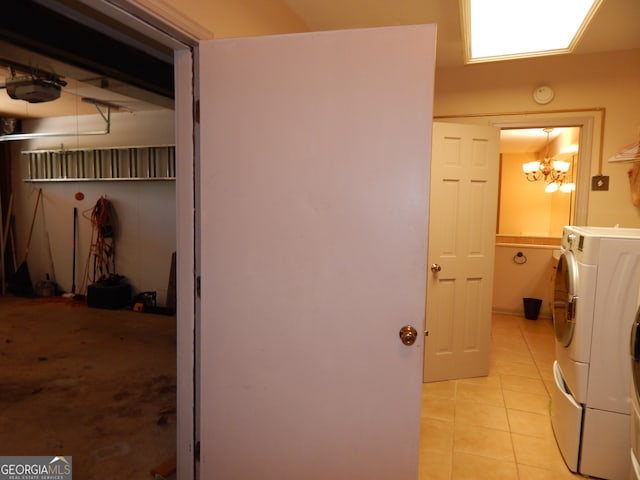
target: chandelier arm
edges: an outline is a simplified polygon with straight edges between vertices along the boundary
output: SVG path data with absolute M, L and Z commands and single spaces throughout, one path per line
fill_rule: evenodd
M 525 178 L 530 182 L 534 182 L 540 180 L 541 178 L 541 173 L 538 169 L 538 171 L 530 172 L 525 174 Z
M 566 175 L 565 173 L 560 171 L 554 170 L 552 170 L 551 175 L 552 179 L 556 182 L 563 182 Z

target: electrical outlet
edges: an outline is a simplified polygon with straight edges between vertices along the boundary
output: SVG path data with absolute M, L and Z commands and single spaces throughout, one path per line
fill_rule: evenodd
M 601 176 L 596 176 L 592 177 L 592 191 L 608 191 L 609 187 L 609 176 L 603 176 L 599 175 Z

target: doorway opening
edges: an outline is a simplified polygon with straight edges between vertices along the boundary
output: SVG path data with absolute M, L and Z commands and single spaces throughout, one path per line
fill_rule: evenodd
M 499 201 L 498 202 L 497 241 L 525 239 L 527 243 L 534 243 L 535 239 L 560 238 L 563 226 L 572 224 L 575 212 L 575 183 L 579 166 L 579 145 L 580 127 L 567 126 L 549 129 L 543 128 L 501 129 Z M 537 168 L 526 175 L 523 170 L 527 166 Z M 552 170 L 543 172 L 546 160 Z M 553 169 L 554 165 L 567 170 L 563 172 Z
M 523 298 L 535 298 L 541 300 L 540 318 L 551 318 L 551 281 L 554 271 L 554 254 L 560 247 L 563 226 L 586 223 L 588 197 L 590 189 L 590 175 L 593 153 L 598 151 L 600 138 L 593 134 L 599 121 L 601 112 L 578 112 L 574 117 L 569 111 L 563 118 L 543 117 L 531 121 L 517 120 L 497 123 L 507 140 L 501 142 L 501 177 L 497 218 L 493 289 L 492 296 L 492 312 L 501 314 L 523 315 Z M 575 184 L 575 191 L 547 193 L 545 180 L 528 181 L 522 167 L 523 163 L 543 160 L 546 155 L 554 159 L 568 162 L 567 179 Z M 509 135 L 521 134 L 528 131 L 537 131 L 540 138 L 537 146 L 514 148 L 508 140 Z M 553 129 L 547 148 L 546 128 Z
M 64 426 L 68 429 L 75 427 L 74 441 L 83 444 L 74 450 L 78 452 L 75 465 L 79 471 L 91 464 L 94 469 L 109 462 L 109 468 L 103 468 L 102 473 L 111 471 L 115 475 L 135 476 L 134 470 L 146 472 L 178 453 L 176 436 L 182 436 L 185 443 L 192 444 L 192 429 L 189 415 L 180 426 L 187 429 L 187 434 L 177 434 L 176 390 L 187 396 L 192 395 L 193 379 L 188 375 L 176 374 L 176 337 L 179 330 L 177 324 L 186 324 L 185 333 L 177 342 L 188 345 L 181 362 L 192 363 L 193 337 L 189 338 L 189 323 L 193 321 L 188 312 L 193 310 L 192 304 L 186 315 L 162 318 L 163 331 L 157 323 L 149 325 L 152 315 L 131 312 L 114 312 L 98 309 L 86 309 L 86 315 L 77 315 L 80 309 L 74 309 L 74 314 L 58 314 L 56 329 L 59 335 L 66 330 L 59 325 L 79 317 L 78 324 L 72 334 L 61 339 L 65 346 L 73 343 L 75 350 L 84 349 L 87 355 L 74 362 L 55 341 L 43 346 L 38 352 L 39 365 L 38 372 L 60 365 L 66 369 L 59 376 L 51 374 L 50 382 L 31 390 L 27 399 L 42 402 L 45 394 L 59 402 L 49 408 L 37 408 L 48 418 L 38 426 L 45 435 L 34 434 L 22 444 L 12 441 L 12 449 L 24 448 L 20 453 L 33 454 L 27 448 L 34 445 L 36 436 L 52 448 L 74 448 L 71 442 L 65 442 L 59 429 L 53 429 L 49 420 L 62 421 L 63 413 L 70 414 L 73 420 Z M 77 206 L 79 221 L 78 246 L 86 247 L 90 240 L 89 236 L 80 231 L 85 225 L 84 213 L 100 195 L 104 195 L 115 203 L 120 238 L 116 268 L 126 277 L 138 275 L 134 293 L 144 290 L 157 290 L 158 307 L 166 304 L 165 291 L 172 263 L 171 251 L 179 250 L 178 243 L 183 245 L 177 265 L 177 287 L 179 291 L 193 288 L 193 282 L 182 274 L 181 266 L 194 263 L 187 259 L 191 253 L 193 231 L 189 232 L 190 222 L 182 222 L 182 228 L 177 229 L 176 213 L 181 207 L 175 197 L 177 189 L 188 190 L 193 181 L 190 171 L 190 156 L 177 153 L 172 159 L 180 159 L 174 167 L 173 178 L 137 178 L 133 175 L 124 175 L 132 178 L 117 178 L 112 169 L 122 165 L 115 156 L 104 161 L 109 165 L 111 179 L 83 178 L 79 181 L 68 179 L 49 178 L 26 182 L 20 180 L 25 177 L 20 150 L 24 145 L 13 144 L 14 172 L 13 188 L 14 196 L 20 195 L 21 209 L 33 211 L 31 194 L 41 188 L 44 192 L 39 214 L 47 213 L 46 235 L 40 235 L 38 221 L 29 258 L 31 266 L 43 263 L 41 257 L 66 258 L 69 233 L 72 229 L 70 212 Z M 114 119 L 112 132 L 118 140 L 103 137 L 103 143 L 96 137 L 95 143 L 88 146 L 97 151 L 109 146 L 126 147 L 130 159 L 134 157 L 141 162 L 128 162 L 139 173 L 156 167 L 149 156 L 137 156 L 139 146 L 166 144 L 178 114 L 170 107 L 163 106 L 152 113 L 137 111 L 134 115 L 130 104 L 126 104 L 118 114 L 123 118 Z M 96 96 L 108 83 L 115 88 L 127 86 L 104 78 L 109 76 L 100 70 L 101 55 L 112 53 L 105 48 L 93 48 L 96 71 L 95 78 L 85 78 L 87 89 L 82 96 Z M 83 407 L 74 410 L 71 401 L 59 400 L 63 393 L 75 396 L 77 400 L 85 401 L 85 395 L 80 394 L 85 388 L 94 395 L 99 394 L 104 402 L 95 408 L 86 401 Z M 62 289 L 69 291 L 72 267 L 64 270 L 60 266 L 72 263 L 59 260 L 57 274 Z M 138 420 L 145 423 L 135 433 L 136 439 L 124 427 L 124 421 Z M 52 154 L 69 150 L 68 145 L 46 145 L 29 145 L 29 148 L 55 150 Z M 112 331 L 125 323 L 132 325 L 137 334 L 149 327 L 136 344 L 132 332 L 122 327 L 118 334 Z M 169 60 L 171 66 L 169 76 L 173 84 L 173 64 L 185 61 L 170 47 Z M 106 348 L 107 343 L 97 340 L 100 333 L 114 340 L 109 352 Z M 78 278 L 88 256 L 78 253 Z M 51 243 L 52 247 L 36 248 L 40 237 Z M 67 81 L 80 69 L 69 65 Z M 189 478 L 189 463 L 183 463 L 184 474 L 179 478 Z M 135 352 L 142 361 L 138 361 L 126 355 L 128 349 Z M 39 125 L 44 131 L 66 132 L 71 129 L 50 129 Z M 72 127 L 86 119 L 75 114 Z M 152 344 L 160 347 L 154 355 L 147 347 Z M 135 389 L 146 383 L 150 387 L 143 392 Z M 189 61 L 182 71 L 191 72 L 190 51 Z M 154 443 L 138 456 L 139 448 L 145 449 L 146 442 Z M 33 281 L 39 280 L 41 275 L 36 267 Z M 28 121 L 48 123 L 52 115 L 45 119 Z M 31 44 L 19 47 L 32 53 Z M 128 126 L 125 132 L 121 120 L 126 117 Z M 109 361 L 108 354 L 119 356 L 116 361 Z M 5 59 L 10 53 L 6 47 L 2 52 Z M 97 376 L 103 382 L 89 384 Z M 33 321 L 47 320 L 43 314 Z M 104 361 L 99 364 L 93 361 L 95 356 Z M 193 210 L 192 206 L 183 206 L 183 211 Z M 92 322 L 94 314 L 103 320 Z M 176 388 L 176 381 L 183 384 L 183 389 Z M 95 165 L 90 162 L 81 162 L 77 165 Z M 25 329 L 22 335 L 35 336 Z M 26 20 L 33 20 L 31 15 L 22 15 Z M 120 324 L 120 313 L 127 319 Z M 154 431 L 145 436 L 146 427 Z M 52 299 L 50 303 L 54 308 L 59 306 Z M 188 405 L 193 402 L 189 398 L 182 405 Z M 84 44 L 89 44 L 87 37 L 82 36 Z M 94 440 L 89 439 L 82 434 L 93 435 Z M 191 122 L 185 121 L 186 128 L 190 129 Z M 178 304 L 184 301 L 178 293 Z M 62 246 L 58 249 L 56 243 L 59 239 Z M 33 8 L 30 4 L 24 3 L 25 8 Z M 138 64 L 138 69 L 143 72 L 145 68 Z M 184 78 L 178 83 L 184 88 Z M 154 256 L 156 261 L 148 261 L 150 256 Z M 104 321 L 108 315 L 114 321 Z M 22 214 L 20 224 L 26 223 Z M 129 272 L 123 266 L 130 264 Z M 130 459 L 136 457 L 136 466 Z M 76 94 L 78 105 L 81 95 Z M 159 285 L 150 283 L 158 279 Z M 123 98 L 129 94 L 121 91 Z M 67 366 L 61 364 L 67 358 Z M 164 450 L 157 449 L 161 443 Z M 120 142 L 106 145 L 110 141 Z M 84 148 L 78 155 L 84 155 Z M 40 335 L 42 339 L 52 338 Z

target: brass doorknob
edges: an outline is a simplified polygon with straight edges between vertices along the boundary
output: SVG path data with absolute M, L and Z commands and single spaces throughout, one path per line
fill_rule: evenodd
M 404 345 L 409 346 L 413 345 L 417 338 L 417 332 L 415 328 L 409 325 L 408 325 L 401 328 L 399 334 L 401 340 Z
M 431 271 L 435 273 L 440 272 L 442 269 L 441 265 L 435 263 L 431 265 Z

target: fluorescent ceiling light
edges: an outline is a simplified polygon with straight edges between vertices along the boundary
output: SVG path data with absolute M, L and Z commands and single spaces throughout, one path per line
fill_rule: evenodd
M 589 22 L 603 0 L 461 0 L 461 6 L 466 58 L 467 63 L 473 63 L 565 53 L 572 51 Z

